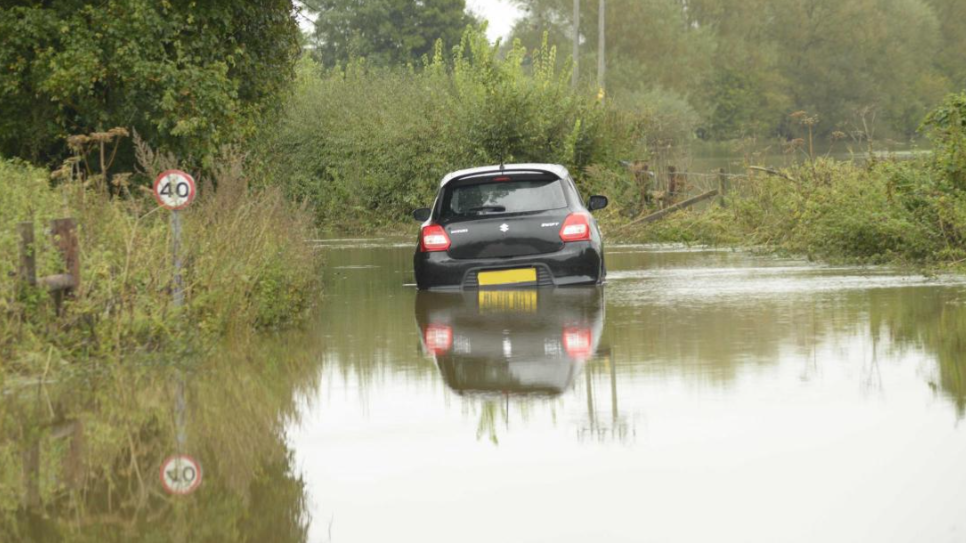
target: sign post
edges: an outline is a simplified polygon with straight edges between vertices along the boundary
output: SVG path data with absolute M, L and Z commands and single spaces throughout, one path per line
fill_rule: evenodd
M 192 493 L 200 486 L 202 479 L 201 465 L 194 459 L 187 455 L 179 454 L 168 458 L 161 464 L 160 477 L 162 484 L 167 492 L 177 495 L 186 495 Z
M 181 270 L 182 265 L 180 257 L 181 233 L 181 220 L 179 211 L 191 204 L 197 194 L 195 180 L 188 174 L 179 170 L 167 170 L 158 175 L 154 183 L 154 195 L 160 206 L 172 211 L 171 215 L 172 245 L 174 272 L 173 297 L 175 307 L 183 307 L 184 297 Z
M 174 307 L 183 307 L 184 295 L 181 255 L 181 235 L 182 229 L 180 212 L 192 203 L 197 191 L 194 179 L 188 174 L 179 170 L 167 170 L 158 175 L 153 186 L 154 195 L 159 205 L 171 211 L 170 221 L 172 236 L 172 254 L 174 273 L 172 289 Z M 178 454 L 169 457 L 161 464 L 160 475 L 161 483 L 167 492 L 177 495 L 185 495 L 195 491 L 201 483 L 202 473 L 200 464 L 193 458 L 184 453 L 187 440 L 185 418 L 186 408 L 184 376 L 179 373 L 175 397 L 176 447 Z

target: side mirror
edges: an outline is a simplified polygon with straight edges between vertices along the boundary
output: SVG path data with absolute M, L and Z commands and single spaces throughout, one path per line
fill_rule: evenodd
M 607 197 L 602 195 L 594 195 L 590 197 L 588 204 L 588 209 L 592 211 L 605 208 L 608 205 L 609 201 Z
M 414 219 L 420 222 L 425 222 L 431 217 L 432 211 L 430 208 L 420 208 L 413 211 L 412 215 Z

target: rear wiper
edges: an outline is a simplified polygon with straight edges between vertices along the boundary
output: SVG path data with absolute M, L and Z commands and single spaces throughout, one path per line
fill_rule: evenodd
M 471 208 L 466 211 L 473 213 L 489 212 L 496 213 L 505 212 L 506 210 L 505 206 L 484 206 L 482 207 Z

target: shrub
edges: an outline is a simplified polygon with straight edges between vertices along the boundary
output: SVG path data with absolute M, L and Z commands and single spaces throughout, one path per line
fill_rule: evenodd
M 928 115 L 922 126 L 929 129 L 935 146 L 936 165 L 945 176 L 953 187 L 959 190 L 966 190 L 966 91 L 960 94 L 948 96 L 943 104 Z

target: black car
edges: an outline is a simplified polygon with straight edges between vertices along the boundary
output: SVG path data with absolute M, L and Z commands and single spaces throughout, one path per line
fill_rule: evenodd
M 590 211 L 607 207 L 607 197 L 593 195 L 585 206 L 570 175 L 563 166 L 548 164 L 518 164 L 494 166 L 457 171 L 443 178 L 433 207 L 413 211 L 414 218 L 423 222 L 414 258 L 415 279 L 419 289 L 472 289 L 585 285 L 601 284 L 605 276 L 602 236 Z
M 576 377 L 597 353 L 604 324 L 603 287 L 573 289 L 522 289 L 451 292 L 418 292 L 415 301 L 415 314 L 424 353 L 434 359 L 445 382 L 450 389 L 461 395 L 525 395 L 556 396 L 570 389 Z

